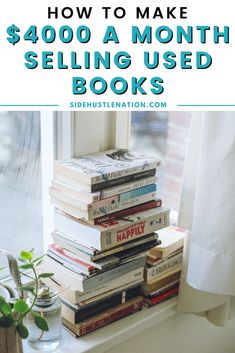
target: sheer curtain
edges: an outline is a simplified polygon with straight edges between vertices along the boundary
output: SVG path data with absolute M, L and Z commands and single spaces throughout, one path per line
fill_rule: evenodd
M 189 230 L 186 242 L 178 308 L 179 311 L 195 313 L 207 317 L 208 320 L 217 325 L 222 326 L 235 315 L 235 112 L 195 112 L 193 114 L 188 149 L 186 158 L 179 217 L 179 225 Z

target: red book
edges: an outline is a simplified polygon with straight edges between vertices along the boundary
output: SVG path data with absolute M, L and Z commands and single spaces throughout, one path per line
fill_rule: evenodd
M 177 295 L 179 290 L 179 286 L 177 284 L 177 286 L 171 289 L 167 290 L 159 295 L 158 295 L 155 297 L 150 299 L 144 296 L 144 301 L 148 306 L 152 306 L 162 302 L 168 299 Z
M 143 299 L 142 297 L 138 297 L 107 311 L 99 315 L 97 315 L 92 318 L 82 322 L 79 324 L 73 324 L 63 318 L 63 324 L 76 335 L 80 336 L 95 330 L 96 329 L 104 326 L 123 317 L 133 313 L 142 309 Z
M 162 201 L 161 199 L 157 199 L 157 200 L 150 201 L 146 203 L 135 206 L 122 210 L 106 215 L 101 217 L 95 218 L 93 223 L 96 224 L 98 224 L 113 220 L 114 219 L 126 218 L 124 217 L 129 215 L 144 211 L 158 207 L 161 207 L 162 203 Z

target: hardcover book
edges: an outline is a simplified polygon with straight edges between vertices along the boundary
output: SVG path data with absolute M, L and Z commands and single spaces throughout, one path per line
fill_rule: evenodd
M 119 305 L 127 302 L 141 295 L 141 285 L 136 286 L 128 288 L 124 291 L 120 291 L 105 298 L 94 302 L 83 307 L 79 307 L 68 302 L 62 299 L 63 304 L 62 305 L 62 315 L 65 319 L 74 324 L 77 324 L 94 316 L 102 313 Z
M 142 309 L 143 303 L 143 299 L 141 296 L 122 304 L 117 307 L 110 309 L 103 313 L 95 316 L 82 322 L 78 324 L 72 324 L 67 320 L 63 318 L 63 324 L 74 333 L 78 336 L 83 335 L 96 329 L 104 326 L 123 317 L 138 311 Z
M 160 303 L 177 295 L 178 295 L 179 289 L 178 283 L 177 285 L 176 285 L 170 289 L 164 291 L 160 294 L 152 298 L 151 299 L 144 296 L 144 303 L 149 307 Z

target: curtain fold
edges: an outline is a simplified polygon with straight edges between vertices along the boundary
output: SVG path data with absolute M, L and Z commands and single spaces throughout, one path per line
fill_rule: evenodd
M 235 313 L 235 178 L 235 112 L 194 112 L 192 118 L 191 129 L 186 157 L 179 215 L 179 226 L 188 229 L 188 235 L 184 253 L 184 260 L 179 297 L 178 311 L 197 313 L 204 316 L 214 324 L 223 326 Z

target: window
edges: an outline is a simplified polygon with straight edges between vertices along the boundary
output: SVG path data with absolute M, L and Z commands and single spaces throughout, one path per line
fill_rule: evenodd
M 123 112 L 77 112 L 73 114 L 69 112 L 57 113 L 57 118 L 53 120 L 53 112 L 0 112 L 0 248 L 5 248 L 17 255 L 20 249 L 35 248 L 37 253 L 41 253 L 45 250 L 50 239 L 50 232 L 53 228 L 53 208 L 50 204 L 48 188 L 53 177 L 53 149 L 56 149 L 56 158 L 65 158 L 82 153 L 90 153 L 111 148 L 129 148 L 136 151 L 155 155 L 162 160 L 162 166 L 159 177 L 159 190 L 158 195 L 164 200 L 164 205 L 168 206 L 173 210 L 178 210 L 180 190 L 183 171 L 184 157 L 190 122 L 190 113 L 175 112 Z
M 35 248 L 38 254 L 42 252 L 42 216 L 41 193 L 41 175 L 40 130 L 40 113 L 36 112 L 15 112 L 0 112 L 0 248 L 8 250 L 17 256 L 20 249 L 28 249 Z
M 154 155 L 158 157 L 162 161 L 162 165 L 159 171 L 159 183 L 158 196 L 163 199 L 163 204 L 170 208 L 172 210 L 177 212 L 179 208 L 180 194 L 183 171 L 186 146 L 191 118 L 191 113 L 187 112 L 141 112 L 137 111 L 132 113 L 131 118 L 131 130 L 130 149 L 144 153 Z

